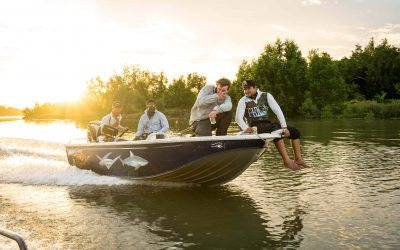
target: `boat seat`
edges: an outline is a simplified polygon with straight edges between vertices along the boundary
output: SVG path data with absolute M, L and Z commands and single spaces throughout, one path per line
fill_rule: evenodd
M 99 121 L 91 121 L 93 122 L 89 122 L 87 130 L 87 138 L 88 142 L 98 142 L 98 137 L 100 134 L 100 126 L 101 122 Z

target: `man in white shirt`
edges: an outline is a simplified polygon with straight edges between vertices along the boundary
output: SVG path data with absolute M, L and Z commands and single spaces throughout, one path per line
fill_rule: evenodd
M 122 132 L 123 131 L 128 129 L 120 125 L 122 117 L 121 113 L 123 108 L 122 107 L 121 103 L 118 101 L 114 101 L 112 105 L 112 112 L 102 118 L 100 127 L 100 131 L 102 131 L 104 126 L 107 125 L 115 128 Z M 98 137 L 99 142 L 110 141 L 113 139 L 108 136 L 103 134 Z
M 270 93 L 260 91 L 256 86 L 255 81 L 248 79 L 243 81 L 242 85 L 245 95 L 239 100 L 236 112 L 235 120 L 242 130 L 247 133 L 255 133 L 253 127 L 257 127 L 257 133 L 269 133 L 275 130 L 282 128 L 284 133 L 284 137 L 291 139 L 291 143 L 295 156 L 295 160 L 291 160 L 288 155 L 283 139 L 275 139 L 274 142 L 283 160 L 284 165 L 294 170 L 298 170 L 302 167 L 309 167 L 302 158 L 300 147 L 300 131 L 296 128 L 291 126 L 287 126 L 282 110 L 274 98 Z M 269 120 L 268 113 L 269 109 L 271 109 L 277 117 L 280 123 L 273 123 Z M 247 122 L 243 121 L 245 117 Z
M 148 100 L 147 103 L 147 108 L 144 113 L 141 117 L 138 124 L 138 128 L 136 134 L 135 140 L 139 140 L 146 139 L 149 134 L 153 133 L 161 132 L 166 133 L 169 129 L 169 124 L 167 119 L 165 115 L 161 112 L 157 110 L 156 109 L 156 105 L 154 100 Z
M 216 81 L 216 86 L 210 85 L 206 85 L 200 90 L 195 103 L 191 110 L 191 114 L 189 123 L 195 133 L 200 136 L 212 136 L 212 130 L 216 129 L 216 135 L 227 135 L 227 130 L 231 122 L 232 116 L 232 104 L 230 96 L 227 95 L 231 85 L 230 79 L 222 78 Z

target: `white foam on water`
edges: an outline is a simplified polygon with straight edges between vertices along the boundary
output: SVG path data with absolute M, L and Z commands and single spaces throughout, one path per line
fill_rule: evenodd
M 143 180 L 133 180 L 109 176 L 102 176 L 88 170 L 83 170 L 69 165 L 67 161 L 65 146 L 61 143 L 22 138 L 12 138 L 0 137 L 0 183 L 16 183 L 36 185 L 78 186 L 87 185 L 138 185 L 145 186 L 166 187 L 171 188 L 178 187 L 194 186 L 191 184 L 145 181 Z
M 0 160 L 0 182 L 11 183 L 36 184 L 47 185 L 75 186 L 88 185 L 121 185 L 134 184 L 130 181 L 116 177 L 101 176 L 91 171 L 79 169 L 71 166 L 65 161 L 35 157 L 36 156 L 13 155 L 13 156 L 2 158 Z
M 59 160 L 66 159 L 65 150 L 59 149 L 56 147 L 49 147 L 48 145 L 44 145 L 40 146 L 27 144 L 5 143 L 1 143 L 0 146 L 0 152 L 2 152 L 8 155 L 24 155 L 51 158 L 61 159 Z

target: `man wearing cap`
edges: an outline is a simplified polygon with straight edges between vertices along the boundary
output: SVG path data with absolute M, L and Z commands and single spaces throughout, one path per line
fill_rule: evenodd
M 215 86 L 211 85 L 206 85 L 200 90 L 195 103 L 192 108 L 189 123 L 196 135 L 201 136 L 212 136 L 212 130 L 216 129 L 216 135 L 218 136 L 227 134 L 227 130 L 231 122 L 232 116 L 232 104 L 230 96 L 228 96 L 228 92 L 231 85 L 230 79 L 222 78 L 217 80 Z
M 240 99 L 238 103 L 235 119 L 237 123 L 244 132 L 249 133 L 255 133 L 253 127 L 256 127 L 258 133 L 269 133 L 278 129 L 283 129 L 284 137 L 291 139 L 291 143 L 295 156 L 295 160 L 291 160 L 288 155 L 284 142 L 281 138 L 274 140 L 275 145 L 279 152 L 283 160 L 284 165 L 294 170 L 298 170 L 302 167 L 308 167 L 302 158 L 300 147 L 300 131 L 296 128 L 291 126 L 287 126 L 282 110 L 274 98 L 270 93 L 260 91 L 256 86 L 255 80 L 248 79 L 243 81 L 242 85 L 245 96 Z M 269 120 L 268 113 L 269 109 L 271 109 L 277 117 L 280 123 L 273 123 Z M 244 118 L 246 119 L 247 123 L 245 122 Z
M 138 124 L 138 128 L 136 134 L 135 140 L 139 140 L 146 139 L 149 134 L 161 132 L 166 133 L 167 132 L 169 128 L 169 124 L 167 119 L 165 115 L 161 112 L 157 110 L 156 109 L 156 105 L 154 100 L 148 100 L 147 103 L 147 108 L 144 113 L 141 117 Z
M 122 111 L 122 106 L 120 102 L 115 100 L 112 104 L 112 112 L 102 118 L 100 127 L 100 131 L 102 131 L 102 130 L 105 125 L 111 126 L 121 131 L 127 130 L 128 129 L 120 125 L 122 117 L 121 113 Z M 108 140 L 107 136 L 101 134 L 98 138 L 99 142 L 109 141 Z

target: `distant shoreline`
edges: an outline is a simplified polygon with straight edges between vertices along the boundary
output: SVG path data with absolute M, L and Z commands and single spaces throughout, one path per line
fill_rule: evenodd
M 0 116 L 0 120 L 7 119 L 22 119 L 25 117 L 21 115 L 17 116 L 11 116 L 3 115 L 5 116 L 1 115 Z

